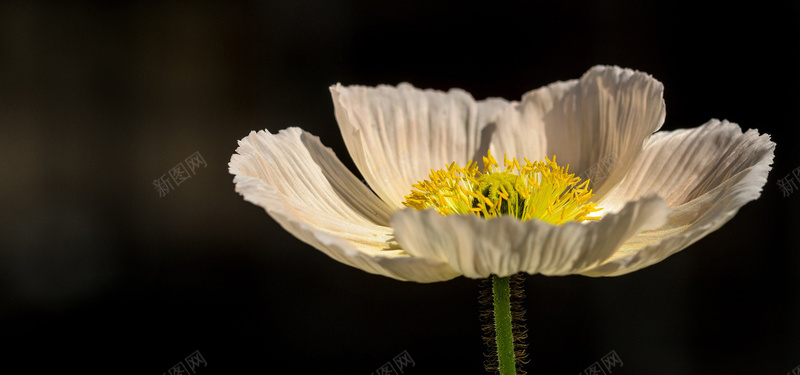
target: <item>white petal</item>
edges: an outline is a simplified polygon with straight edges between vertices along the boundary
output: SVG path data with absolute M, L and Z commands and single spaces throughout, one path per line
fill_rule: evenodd
M 499 123 L 492 150 L 499 157 L 505 153 L 518 158 L 526 157 L 530 159 L 556 156 L 559 165 L 569 164 L 571 172 L 583 178 L 590 177 L 595 196 L 593 200 L 600 200 L 623 178 L 627 170 L 638 155 L 649 136 L 660 128 L 664 121 L 665 113 L 662 84 L 647 74 L 617 67 L 596 66 L 577 80 L 558 82 L 525 94 L 520 103 L 516 104 L 516 114 L 505 112 Z
M 431 169 L 440 169 L 455 161 L 461 165 L 470 160 L 479 160 L 488 151 L 491 129 L 486 129 L 500 108 L 509 104 L 499 100 L 476 103 L 468 93 L 458 89 L 443 92 L 431 90 L 421 90 L 405 83 L 396 87 L 386 86 L 371 87 L 334 85 L 330 89 L 335 109 L 335 114 L 348 150 L 355 163 L 368 183 L 382 199 L 398 209 L 403 207 L 404 196 L 410 194 L 413 184 L 426 178 Z
M 606 215 L 599 221 L 586 223 L 570 222 L 560 226 L 556 226 L 537 220 L 522 221 L 506 216 L 485 220 L 473 215 L 457 215 L 443 216 L 432 210 L 419 211 L 408 209 L 393 213 L 390 222 L 398 242 L 407 252 L 415 256 L 440 261 L 446 261 L 452 268 L 470 278 L 485 278 L 492 274 L 506 276 L 521 272 L 550 275 L 564 275 L 578 272 L 588 267 L 593 267 L 610 256 L 627 239 L 639 232 L 659 227 L 665 223 L 669 210 L 664 201 L 654 195 L 629 204 L 618 213 Z
M 273 135 L 266 131 L 254 132 L 239 142 L 239 146 L 229 165 L 238 192 L 248 201 L 262 207 L 285 229 L 300 239 L 341 262 L 368 272 L 405 280 L 427 282 L 448 280 L 459 275 L 443 263 L 412 257 L 398 248 L 392 249 L 392 228 L 386 227 L 391 209 L 358 180 L 336 157 L 331 150 L 323 146 L 318 138 L 297 128 L 290 128 Z
M 539 160 L 553 156 L 547 154 L 547 137 L 542 109 L 538 107 L 536 102 L 524 99 L 522 103 L 516 102 L 505 102 L 503 99 L 488 99 L 496 104 L 495 125 L 492 129 L 492 139 L 490 147 L 492 153 L 501 161 L 505 156 L 509 159 L 516 158 L 520 160 L 526 158 L 532 161 Z
M 591 276 L 613 276 L 625 274 L 654 264 L 679 251 L 720 227 L 734 216 L 742 205 L 758 198 L 767 178 L 773 158 L 775 144 L 769 140 L 769 135 L 759 135 L 757 130 L 749 130 L 743 134 L 740 128 L 734 124 L 713 120 L 700 127 L 669 132 L 659 132 L 650 139 L 641 156 L 632 167 L 628 175 L 602 205 L 610 207 L 646 194 L 659 194 L 673 209 L 668 224 L 662 228 L 637 235 L 624 245 L 610 260 L 593 270 L 584 273 Z

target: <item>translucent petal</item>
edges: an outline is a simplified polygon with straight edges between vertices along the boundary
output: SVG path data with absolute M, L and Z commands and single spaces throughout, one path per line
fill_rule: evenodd
M 323 146 L 318 138 L 297 128 L 290 128 L 273 135 L 266 131 L 254 132 L 239 142 L 239 146 L 229 165 L 238 192 L 248 201 L 264 208 L 284 229 L 338 261 L 368 272 L 405 280 L 427 282 L 449 280 L 459 275 L 443 263 L 413 257 L 396 247 L 392 238 L 392 229 L 386 226 L 391 209 L 377 197 L 338 160 L 331 150 Z
M 560 165 L 570 164 L 570 172 L 582 177 L 591 179 L 596 201 L 602 199 L 624 176 L 630 166 L 640 153 L 644 143 L 652 133 L 658 130 L 664 122 L 665 114 L 662 84 L 647 74 L 617 67 L 595 66 L 579 79 L 555 83 L 525 94 L 520 103 L 515 103 L 516 111 L 502 111 L 491 150 L 497 155 L 508 153 L 510 157 L 538 159 L 555 155 Z
M 421 90 L 405 83 L 394 87 L 384 85 L 376 87 L 334 85 L 330 88 L 336 115 L 344 140 L 352 158 L 367 182 L 383 200 L 398 209 L 403 208 L 404 196 L 408 195 L 413 184 L 425 178 L 431 169 L 439 169 L 455 161 L 462 165 L 471 160 L 478 160 L 487 152 L 496 115 L 508 103 L 498 100 L 476 103 L 468 93 L 458 89 L 447 91 Z
M 665 223 L 669 210 L 662 200 L 654 195 L 630 203 L 617 213 L 604 216 L 601 220 L 587 223 L 570 222 L 560 226 L 556 226 L 537 220 L 522 221 L 506 216 L 486 220 L 475 215 L 455 215 L 443 216 L 433 210 L 421 210 L 407 209 L 393 213 L 390 223 L 395 230 L 397 241 L 406 251 L 414 256 L 447 262 L 452 268 L 470 278 L 484 278 L 492 274 L 506 276 L 520 272 L 526 272 L 531 274 L 560 275 L 571 274 L 596 265 L 610 256 L 625 240 L 642 231 L 657 228 Z
M 665 198 L 666 203 L 673 209 L 667 225 L 652 231 L 641 233 L 625 243 L 609 260 L 593 270 L 587 270 L 584 274 L 594 276 L 613 276 L 628 273 L 656 263 L 690 245 L 730 220 L 743 205 L 758 198 L 767 178 L 773 158 L 775 144 L 771 142 L 768 135 L 759 135 L 756 129 L 744 132 L 735 124 L 713 120 L 700 127 L 669 132 L 659 132 L 650 139 L 641 156 L 632 167 L 629 173 L 618 187 L 602 204 L 612 210 L 628 200 L 654 193 Z

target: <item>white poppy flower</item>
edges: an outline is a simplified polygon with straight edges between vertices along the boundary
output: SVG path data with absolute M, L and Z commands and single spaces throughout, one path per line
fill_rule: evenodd
M 274 134 L 265 131 L 253 132 L 241 141 L 229 165 L 237 191 L 248 201 L 262 207 L 287 231 L 338 261 L 371 273 L 417 282 L 445 281 L 461 275 L 472 278 L 503 277 L 522 272 L 530 274 L 608 276 L 622 275 L 656 263 L 694 243 L 731 219 L 742 205 L 759 197 L 771 166 L 775 144 L 755 130 L 742 131 L 737 125 L 714 119 L 697 128 L 657 132 L 666 118 L 662 84 L 645 73 L 615 67 L 595 66 L 576 81 L 557 82 L 525 94 L 518 103 L 494 98 L 478 101 L 459 88 L 445 92 L 417 89 L 408 84 L 372 87 L 335 85 L 330 88 L 340 129 L 351 156 L 369 186 L 362 183 L 317 137 L 293 127 Z M 460 211 L 448 216 L 432 203 L 410 203 L 413 193 L 425 195 L 425 182 L 434 183 L 440 170 L 456 165 L 465 171 L 470 160 L 480 161 L 487 155 L 538 162 L 553 158 L 580 177 L 590 177 L 592 194 L 585 213 L 559 223 L 535 217 L 525 221 L 509 215 L 490 215 Z M 438 189 L 452 183 L 470 185 L 468 177 L 452 181 L 442 174 L 438 185 L 427 192 L 431 199 L 454 198 Z M 554 196 L 581 188 L 574 183 Z

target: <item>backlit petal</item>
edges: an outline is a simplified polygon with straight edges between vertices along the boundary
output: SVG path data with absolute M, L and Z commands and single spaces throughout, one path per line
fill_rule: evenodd
M 491 275 L 508 276 L 522 271 L 532 274 L 559 275 L 571 274 L 596 265 L 610 256 L 625 240 L 642 231 L 659 227 L 665 223 L 669 209 L 659 197 L 652 196 L 630 203 L 618 213 L 606 215 L 601 220 L 587 223 L 571 222 L 556 226 L 537 220 L 522 221 L 506 216 L 486 220 L 473 215 L 455 215 L 443 216 L 433 210 L 422 210 L 406 209 L 393 214 L 390 222 L 399 244 L 409 253 L 418 257 L 447 262 L 452 268 L 470 278 L 483 278 Z
M 713 120 L 700 127 L 658 133 L 651 138 L 640 157 L 620 185 L 602 204 L 610 209 L 638 196 L 655 193 L 663 197 L 673 211 L 666 226 L 637 235 L 623 245 L 618 252 L 602 265 L 583 274 L 592 276 L 613 276 L 628 273 L 654 264 L 679 251 L 720 227 L 734 216 L 742 205 L 758 198 L 767 178 L 773 158 L 775 144 L 771 142 L 768 135 L 759 135 L 756 129 L 744 132 L 735 124 Z
M 335 114 L 348 150 L 356 165 L 368 183 L 382 199 L 398 209 L 403 208 L 402 202 L 414 183 L 425 178 L 431 169 L 439 169 L 455 161 L 463 166 L 468 161 L 484 155 L 489 146 L 492 128 L 487 128 L 497 116 L 497 112 L 508 103 L 498 100 L 477 103 L 467 92 L 457 89 L 446 92 L 418 89 L 406 83 L 394 87 L 385 85 L 374 87 L 334 85 L 330 89 L 335 109 Z
M 627 170 L 640 153 L 645 142 L 651 134 L 659 129 L 664 122 L 665 114 L 662 84 L 645 73 L 615 67 L 597 66 L 588 71 L 578 80 L 558 82 L 527 93 L 516 106 L 516 114 L 506 112 L 499 123 L 492 151 L 496 154 L 510 153 L 519 158 L 525 157 L 538 159 L 555 155 L 560 165 L 569 164 L 571 172 L 583 178 L 591 178 L 596 202 L 603 198 L 624 176 Z
M 285 229 L 300 239 L 341 262 L 368 272 L 405 280 L 427 282 L 448 280 L 459 275 L 443 263 L 412 257 L 393 245 L 391 228 L 386 226 L 391 210 L 348 170 L 336 157 L 331 150 L 323 146 L 318 138 L 297 128 L 290 128 L 273 135 L 266 131 L 254 132 L 239 142 L 239 147 L 230 162 L 230 172 L 235 175 L 236 190 L 248 201 L 262 207 Z

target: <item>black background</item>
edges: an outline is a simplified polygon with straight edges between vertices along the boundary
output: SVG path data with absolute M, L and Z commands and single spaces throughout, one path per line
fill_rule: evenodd
M 784 197 L 775 182 L 800 166 L 797 152 L 800 99 L 800 3 L 794 1 L 705 4 L 695 1 L 521 1 L 496 4 L 455 1 L 324 1 L 215 3 L 167 2 L 156 4 L 113 2 L 63 4 L 18 2 L 0 4 L 0 336 L 8 348 L 0 352 L 1 373 L 66 371 L 161 374 L 198 349 L 209 363 L 196 374 L 283 373 L 370 374 L 405 350 L 416 362 L 405 374 L 483 374 L 476 280 L 461 278 L 433 285 L 400 282 L 341 265 L 282 230 L 265 212 L 237 195 L 226 166 L 239 141 L 252 130 L 299 126 L 321 137 L 349 167 L 353 167 L 335 123 L 328 86 L 335 83 L 371 85 L 407 81 L 424 88 L 463 88 L 479 99 L 490 97 L 519 98 L 524 92 L 558 80 L 576 79 L 595 64 L 611 64 L 645 71 L 664 83 L 667 114 L 664 130 L 698 126 L 715 117 L 771 134 L 778 147 L 772 172 L 759 200 L 747 204 L 731 222 L 689 248 L 656 265 L 619 278 L 529 276 L 526 282 L 531 374 L 577 374 L 614 349 L 625 364 L 612 374 L 785 374 L 800 364 L 800 247 L 798 243 L 800 192 Z M 161 199 L 151 182 L 196 151 L 209 165 Z

